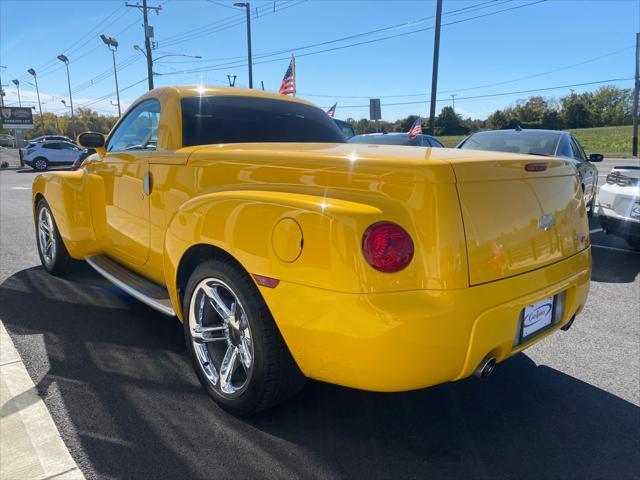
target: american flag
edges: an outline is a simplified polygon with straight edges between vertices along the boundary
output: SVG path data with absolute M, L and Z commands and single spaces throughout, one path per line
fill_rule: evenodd
M 412 125 L 410 129 L 407 133 L 408 137 L 410 138 L 414 138 L 418 135 L 422 134 L 422 120 L 419 116 Z
M 327 115 L 331 118 L 334 118 L 337 105 L 337 103 L 336 103 L 327 111 Z
M 292 53 L 292 57 L 288 68 L 285 74 L 279 90 L 279 94 L 290 94 L 295 95 L 296 91 L 295 78 L 295 58 Z

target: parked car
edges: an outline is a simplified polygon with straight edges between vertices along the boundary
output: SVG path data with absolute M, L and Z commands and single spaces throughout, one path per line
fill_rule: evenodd
M 0 146 L 9 147 L 7 148 L 14 147 L 15 145 L 15 139 L 12 135 L 6 134 L 0 134 Z
M 560 329 L 568 329 L 587 300 L 591 270 L 589 228 L 573 166 L 561 158 L 545 158 L 545 171 L 531 170 L 532 156 L 434 148 L 426 157 L 424 149 L 347 143 L 335 123 L 319 108 L 302 99 L 252 89 L 207 87 L 165 87 L 152 90 L 133 103 L 107 136 L 90 132 L 79 135 L 80 145 L 97 150 L 77 172 L 49 172 L 36 176 L 32 191 L 38 250 L 44 268 L 53 275 L 69 271 L 82 259 L 109 280 L 149 306 L 182 321 L 187 348 L 204 389 L 224 408 L 238 414 L 253 414 L 282 401 L 300 390 L 305 377 L 359 389 L 387 392 L 413 390 L 474 375 L 487 376 L 496 365 Z
M 91 149 L 85 149 L 81 151 L 80 155 L 74 162 L 71 167 L 71 171 L 79 169 L 82 165 L 83 161 L 89 156 L 97 152 L 96 151 L 95 149 L 89 148 Z
M 25 164 L 39 171 L 44 171 L 50 166 L 73 165 L 76 160 L 86 152 L 73 143 L 62 141 L 46 141 L 44 142 L 30 142 L 23 153 L 22 160 Z
M 634 166 L 615 166 L 606 179 L 606 183 L 600 187 L 598 195 L 597 214 L 604 232 L 620 236 L 625 239 L 627 243 L 635 249 L 640 250 L 640 167 Z
M 63 141 L 76 144 L 76 142 L 68 137 L 64 136 L 56 135 L 43 135 L 45 136 L 40 136 L 33 139 L 30 139 L 29 142 L 35 142 L 33 143 L 48 141 Z
M 427 147 L 435 147 L 442 148 L 444 147 L 442 143 L 434 137 L 426 134 L 420 134 L 412 138 L 405 133 L 396 133 L 398 132 L 388 133 L 377 133 L 357 135 L 348 140 L 351 143 L 366 144 L 391 145 L 420 146 Z
M 348 139 L 349 139 L 355 135 L 355 132 L 353 126 L 348 122 L 342 120 L 336 119 L 334 119 L 334 121 L 341 131 L 347 140 Z
M 584 201 L 589 214 L 593 214 L 598 178 L 598 169 L 590 163 L 603 161 L 603 155 L 594 153 L 587 157 L 585 151 L 573 135 L 568 132 L 551 130 L 525 129 L 518 128 L 510 130 L 497 130 L 472 133 L 458 144 L 456 148 L 479 150 L 486 150 L 534 155 L 549 157 L 556 156 L 570 159 L 575 166 L 579 174 L 582 188 L 584 193 Z

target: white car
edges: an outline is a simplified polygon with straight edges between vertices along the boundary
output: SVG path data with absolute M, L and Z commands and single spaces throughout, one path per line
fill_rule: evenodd
M 634 166 L 616 166 L 607 177 L 606 182 L 599 190 L 597 212 L 604 232 L 620 236 L 635 249 L 640 250 L 640 167 Z
M 24 163 L 36 170 L 40 171 L 44 171 L 50 166 L 72 165 L 86 150 L 80 148 L 76 145 L 67 141 L 44 141 L 46 142 L 29 143 L 25 149 L 22 159 Z

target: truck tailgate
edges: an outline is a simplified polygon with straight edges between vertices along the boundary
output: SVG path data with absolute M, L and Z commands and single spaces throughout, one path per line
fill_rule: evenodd
M 456 175 L 458 192 L 462 211 L 467 246 L 470 284 L 476 285 L 527 272 L 571 256 L 588 246 L 588 224 L 579 183 L 573 166 L 566 160 L 551 158 L 524 160 L 521 156 L 516 160 L 453 160 L 452 164 Z

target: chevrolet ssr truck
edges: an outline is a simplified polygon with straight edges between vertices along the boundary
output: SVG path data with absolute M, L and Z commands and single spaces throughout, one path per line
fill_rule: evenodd
M 39 254 L 45 270 L 61 275 L 82 259 L 126 292 L 164 314 L 177 316 L 183 323 L 187 346 L 202 386 L 224 408 L 236 414 L 253 414 L 296 394 L 306 377 L 368 391 L 405 391 L 490 373 L 494 366 L 558 330 L 568 328 L 586 303 L 592 263 L 586 211 L 575 169 L 568 159 L 479 151 L 347 143 L 337 126 L 322 110 L 301 99 L 247 89 L 208 87 L 168 87 L 151 90 L 134 103 L 107 136 L 90 132 L 79 135 L 79 144 L 96 150 L 77 171 L 40 173 L 33 182 L 33 205 Z

